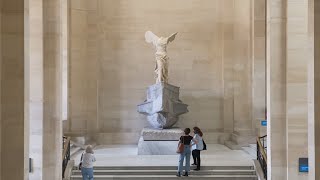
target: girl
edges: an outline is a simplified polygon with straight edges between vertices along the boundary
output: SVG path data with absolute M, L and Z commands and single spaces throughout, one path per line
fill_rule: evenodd
M 204 147 L 203 146 L 203 140 L 202 138 L 203 134 L 199 127 L 194 127 L 193 129 L 194 135 L 193 140 L 194 138 L 197 142 L 198 143 L 194 143 L 192 147 L 192 151 L 193 161 L 194 163 L 191 165 L 195 165 L 197 166 L 196 169 L 193 170 L 198 171 L 200 170 L 200 165 L 201 161 L 200 156 L 201 149 L 202 151 Z
M 83 180 L 93 180 L 93 162 L 97 161 L 96 160 L 93 154 L 94 154 L 93 150 L 91 145 L 89 145 L 88 147 L 87 145 L 85 152 L 82 157 L 82 165 L 81 169 Z
M 180 139 L 179 143 L 183 143 L 184 145 L 184 150 L 181 154 L 180 152 L 179 161 L 179 163 L 177 176 L 180 177 L 183 170 L 183 163 L 185 157 L 186 159 L 185 174 L 182 176 L 188 176 L 188 172 L 190 171 L 190 165 L 191 147 L 191 141 L 197 143 L 197 139 L 196 141 L 192 136 L 188 135 L 190 134 L 190 128 L 186 128 L 184 131 L 184 135 L 180 137 Z

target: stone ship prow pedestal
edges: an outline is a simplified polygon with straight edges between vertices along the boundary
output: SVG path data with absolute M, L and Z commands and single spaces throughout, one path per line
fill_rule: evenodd
M 149 86 L 147 90 L 147 99 L 142 103 L 138 105 L 138 112 L 147 116 L 148 121 L 153 128 L 144 128 L 142 131 L 138 146 L 138 155 L 167 155 L 176 154 L 176 148 L 179 137 L 183 135 L 183 131 L 178 128 L 174 128 L 170 129 L 179 119 L 179 115 L 183 114 L 188 112 L 188 105 L 183 103 L 179 98 L 179 87 L 166 83 L 162 82 Z
M 166 129 L 172 127 L 178 120 L 178 116 L 188 112 L 187 106 L 189 105 L 183 103 L 179 98 L 179 87 L 174 86 L 170 84 L 162 82 L 149 86 L 147 90 L 147 100 L 143 103 L 138 105 L 138 112 L 142 114 L 147 115 L 147 118 L 151 126 L 155 128 Z

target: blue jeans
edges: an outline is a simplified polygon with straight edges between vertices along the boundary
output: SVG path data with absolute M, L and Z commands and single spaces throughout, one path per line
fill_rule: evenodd
M 93 168 L 81 168 L 81 169 L 83 180 L 93 180 L 94 179 L 93 176 Z
M 182 173 L 183 169 L 183 166 L 184 158 L 186 159 L 185 168 L 185 172 L 189 172 L 190 170 L 190 163 L 191 149 L 189 145 L 185 145 L 184 147 L 184 151 L 180 154 L 179 159 L 178 172 Z

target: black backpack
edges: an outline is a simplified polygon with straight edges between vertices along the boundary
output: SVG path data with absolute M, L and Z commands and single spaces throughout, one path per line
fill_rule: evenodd
M 204 140 L 202 138 L 203 144 L 203 150 L 207 150 L 207 146 Z

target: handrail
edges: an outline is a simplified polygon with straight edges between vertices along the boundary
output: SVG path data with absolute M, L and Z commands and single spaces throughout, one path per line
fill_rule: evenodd
M 72 137 L 63 137 L 63 149 L 62 160 L 63 160 L 66 155 L 67 152 L 69 148 L 68 148 L 71 138 Z M 66 140 L 65 142 L 64 140 L 65 138 Z
M 265 138 L 268 136 L 264 135 L 266 136 L 259 137 L 255 140 L 257 140 L 257 160 L 258 160 L 260 164 L 264 174 L 264 178 L 267 179 L 267 162 L 266 147 L 264 141 L 265 143 Z M 261 140 L 262 138 L 263 143 L 262 145 Z
M 265 151 L 265 147 L 263 146 L 262 145 L 260 140 L 261 138 L 265 138 L 267 136 L 264 136 L 260 138 L 258 136 L 257 141 L 258 145 L 262 151 L 261 152 L 262 155 L 265 160 L 266 162 L 267 160 L 267 156 Z
M 71 138 L 69 137 L 65 137 L 64 135 L 63 140 L 63 147 L 62 162 L 62 176 L 64 179 L 64 175 L 69 159 L 70 161 L 70 147 L 71 149 L 70 144 Z

